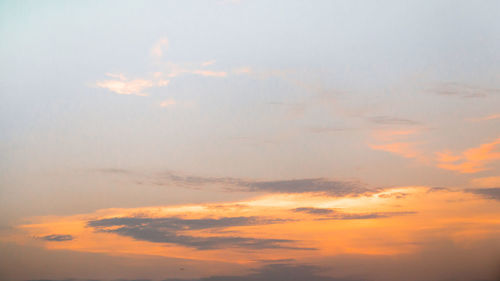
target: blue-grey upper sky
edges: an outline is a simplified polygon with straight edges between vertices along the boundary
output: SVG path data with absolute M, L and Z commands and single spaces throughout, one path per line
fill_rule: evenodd
M 266 194 L 301 194 L 313 191 L 332 196 L 356 197 L 402 186 L 443 187 L 452 190 L 464 190 L 470 194 L 490 194 L 500 181 L 500 1 L 302 1 L 214 0 L 210 1 L 0 1 L 0 234 L 32 216 L 81 214 L 103 209 L 239 201 Z M 65 233 L 47 233 L 47 239 L 71 241 L 74 237 Z

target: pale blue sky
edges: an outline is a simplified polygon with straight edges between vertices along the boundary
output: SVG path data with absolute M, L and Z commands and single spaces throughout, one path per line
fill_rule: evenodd
M 2 221 L 39 213 L 65 213 L 107 207 L 122 207 L 163 203 L 222 200 L 244 195 L 199 191 L 176 190 L 175 195 L 153 186 L 139 186 L 133 181 L 123 181 L 118 188 L 115 179 L 88 171 L 105 168 L 133 169 L 148 175 L 167 170 L 199 175 L 275 179 L 318 177 L 359 180 L 373 186 L 416 185 L 467 187 L 472 178 L 491 176 L 498 172 L 498 162 L 488 163 L 490 170 L 466 175 L 436 167 L 435 153 L 446 150 L 456 153 L 493 141 L 499 136 L 498 120 L 470 121 L 498 113 L 500 84 L 500 29 L 498 1 L 415 1 L 411 2 L 391 1 L 207 1 L 1 1 L 0 8 L 1 171 Z M 225 78 L 188 74 L 171 78 L 168 86 L 145 89 L 149 96 L 120 95 L 96 85 L 109 78 L 106 73 L 123 74 L 129 79 L 152 79 L 155 72 L 167 73 L 172 64 L 227 73 Z M 371 148 L 388 141 L 374 138 L 375 133 L 384 130 L 416 130 L 405 141 L 416 146 L 423 156 L 407 157 Z M 169 41 L 161 59 L 151 54 L 152 47 L 164 37 Z M 160 103 L 171 99 L 177 103 L 164 109 Z M 200 66 L 213 60 L 213 64 Z

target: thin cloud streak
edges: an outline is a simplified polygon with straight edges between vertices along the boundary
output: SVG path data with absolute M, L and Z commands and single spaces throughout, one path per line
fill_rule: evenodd
M 212 236 L 208 237 L 196 236 L 185 234 L 186 231 L 243 226 L 268 224 L 281 223 L 287 221 L 279 219 L 270 219 L 255 217 L 228 217 L 217 219 L 182 219 L 177 217 L 155 218 L 127 217 L 117 217 L 113 218 L 90 221 L 86 224 L 99 232 L 112 233 L 154 243 L 167 243 L 204 250 L 227 248 L 270 249 L 284 249 L 307 250 L 313 250 L 313 248 L 306 248 L 289 245 L 297 241 L 285 239 L 274 239 L 256 238 L 233 236 Z
M 479 87 L 455 82 L 447 82 L 445 83 L 440 83 L 434 86 L 430 91 L 439 95 L 448 96 L 454 96 L 464 98 L 483 98 L 489 95 L 494 94 L 500 94 L 500 89 Z
M 482 144 L 478 147 L 468 149 L 459 154 L 454 154 L 449 151 L 437 152 L 437 167 L 444 169 L 454 171 L 461 173 L 475 173 L 486 170 L 488 169 L 487 165 L 500 159 L 500 138 L 497 139 L 489 143 Z
M 296 179 L 286 180 L 263 181 L 224 177 L 204 177 L 187 175 L 186 176 L 169 172 L 163 174 L 162 178 L 168 181 L 186 186 L 219 185 L 223 186 L 228 191 L 260 192 L 273 193 L 322 193 L 331 196 L 359 196 L 375 192 L 379 189 L 373 188 L 368 188 L 359 182 L 339 181 L 322 178 Z
M 168 48 L 169 42 L 167 38 L 163 38 L 154 44 L 151 50 L 151 55 L 155 57 L 160 58 L 163 56 L 164 52 L 166 52 Z
M 70 241 L 74 239 L 75 238 L 71 235 L 51 234 L 53 235 L 48 235 L 38 238 L 40 239 L 51 242 L 57 242 Z
M 360 213 L 347 213 L 343 212 L 333 209 L 322 208 L 306 207 L 300 207 L 292 210 L 293 212 L 310 214 L 311 215 L 319 216 L 318 220 L 356 220 L 369 219 L 388 218 L 394 216 L 398 216 L 416 214 L 417 212 L 408 211 L 402 212 L 382 212 Z

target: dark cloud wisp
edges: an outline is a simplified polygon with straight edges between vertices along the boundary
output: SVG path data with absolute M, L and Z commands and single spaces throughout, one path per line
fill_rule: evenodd
M 414 214 L 417 213 L 412 211 L 400 212 L 381 212 L 359 213 L 346 213 L 338 211 L 333 209 L 321 208 L 305 207 L 298 208 L 291 210 L 299 213 L 305 213 L 317 216 L 319 216 L 318 220 L 346 220 L 369 219 L 385 218 L 389 217 Z
M 321 275 L 321 268 L 309 265 L 300 265 L 281 263 L 273 264 L 266 265 L 246 275 L 236 276 L 214 276 L 197 279 L 167 279 L 163 281 L 353 281 L 353 279 L 342 279 Z
M 476 194 L 484 197 L 490 199 L 500 200 L 500 187 L 496 187 L 498 188 L 489 188 L 469 189 L 465 190 L 470 193 Z
M 259 249 L 282 249 L 313 250 L 313 248 L 306 248 L 294 246 L 295 241 L 286 239 L 272 239 L 232 236 L 195 236 L 184 233 L 185 231 L 196 230 L 201 230 L 254 225 L 271 224 L 286 221 L 278 219 L 269 219 L 257 217 L 228 217 L 217 219 L 184 219 L 176 217 L 156 218 L 120 217 L 89 221 L 87 225 L 101 232 L 113 233 L 124 236 L 131 237 L 135 239 L 157 243 L 167 243 L 204 250 L 224 248 L 242 248 L 258 250 Z
M 41 237 L 38 237 L 41 239 L 47 241 L 55 242 L 70 241 L 74 239 L 75 238 L 71 235 L 67 235 L 54 234 L 45 236 Z
M 220 187 L 227 191 L 234 192 L 252 192 L 275 193 L 321 193 L 330 196 L 338 197 L 347 196 L 359 196 L 379 191 L 381 189 L 373 188 L 368 188 L 360 182 L 352 181 L 342 181 L 323 178 L 313 178 L 263 181 L 239 178 L 223 177 L 210 177 L 191 175 L 185 175 L 171 171 L 155 175 L 149 182 L 154 185 L 171 186 L 176 186 L 192 188 L 198 188 L 209 185 L 215 185 Z M 105 172 L 116 174 L 115 169 L 106 169 Z M 121 169 L 118 173 L 125 173 Z

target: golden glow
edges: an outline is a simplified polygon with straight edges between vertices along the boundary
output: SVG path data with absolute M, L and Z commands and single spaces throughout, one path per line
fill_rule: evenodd
M 388 189 L 368 196 L 336 198 L 315 194 L 292 195 L 288 194 L 264 196 L 252 200 L 215 204 L 172 206 L 161 206 L 126 209 L 105 209 L 89 214 L 61 217 L 40 217 L 32 218 L 33 223 L 20 226 L 26 235 L 16 237 L 17 243 L 29 243 L 34 238 L 54 234 L 69 234 L 75 238 L 71 241 L 54 242 L 34 239 L 50 249 L 64 249 L 77 251 L 107 253 L 113 255 L 152 255 L 200 260 L 223 261 L 247 263 L 257 259 L 283 259 L 292 256 L 299 260 L 322 255 L 326 256 L 340 254 L 366 254 L 391 255 L 415 251 L 437 233 L 459 243 L 466 243 L 497 231 L 500 223 L 500 204 L 492 203 L 474 194 L 457 191 L 437 190 L 419 186 Z M 296 247 L 315 248 L 315 250 L 300 250 L 288 248 L 251 250 L 233 247 L 204 250 L 168 243 L 158 243 L 142 241 L 112 233 L 99 232 L 86 225 L 88 221 L 108 218 L 127 217 L 140 217 L 151 218 L 174 217 L 185 219 L 221 218 L 226 217 L 248 217 L 250 216 L 283 220 L 275 223 L 224 227 L 208 229 L 182 231 L 182 235 L 190 235 L 196 237 L 231 236 L 267 239 L 288 239 L 296 241 L 292 246 Z M 297 208 L 314 208 L 329 209 L 332 214 L 367 215 L 367 218 L 338 217 L 321 214 L 293 211 Z

